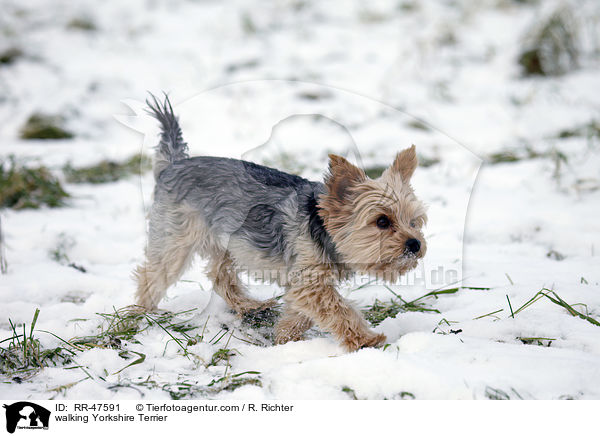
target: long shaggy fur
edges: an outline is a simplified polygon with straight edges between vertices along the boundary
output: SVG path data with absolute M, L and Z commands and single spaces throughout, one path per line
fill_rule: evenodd
M 249 297 L 237 274 L 238 270 L 277 270 L 274 280 L 286 289 L 284 312 L 276 328 L 276 344 L 301 339 L 304 332 L 314 324 L 331 333 L 349 350 L 382 344 L 386 337 L 371 331 L 359 312 L 335 290 L 335 285 L 340 276 L 355 271 L 379 274 L 392 281 L 415 266 L 427 250 L 421 227 L 426 223 L 425 209 L 415 195 L 409 182 L 417 164 L 415 146 L 401 152 L 379 179 L 371 180 L 364 172 L 341 157 L 332 155 L 324 184 L 242 160 L 203 156 L 189 158 L 179 125 L 167 97 L 162 105 L 153 97 L 148 103 L 152 114 L 160 121 L 162 132 L 156 153 L 154 202 L 150 210 L 146 261 L 134 271 L 138 284 L 136 303 L 147 311 L 155 309 L 169 286 L 176 282 L 197 253 L 208 260 L 207 275 L 212 281 L 216 292 L 239 314 L 271 306 L 272 301 L 262 302 Z

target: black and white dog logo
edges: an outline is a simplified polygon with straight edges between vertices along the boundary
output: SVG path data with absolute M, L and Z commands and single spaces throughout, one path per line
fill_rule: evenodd
M 51 412 L 48 410 L 34 403 L 22 401 L 23 402 L 17 402 L 10 405 L 2 405 L 6 410 L 6 428 L 9 433 L 14 433 L 16 428 L 23 429 L 48 429 Z

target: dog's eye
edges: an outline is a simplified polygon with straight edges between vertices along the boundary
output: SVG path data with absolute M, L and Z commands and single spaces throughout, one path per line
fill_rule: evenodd
M 415 228 L 417 226 L 417 222 L 414 218 L 413 220 L 411 220 L 409 224 L 411 226 L 409 227 Z
M 391 224 L 390 220 L 387 216 L 383 215 L 382 215 L 377 218 L 376 223 L 377 227 L 381 229 L 385 229 L 389 228 Z

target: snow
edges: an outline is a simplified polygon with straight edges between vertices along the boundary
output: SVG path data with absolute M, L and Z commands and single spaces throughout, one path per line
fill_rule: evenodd
M 594 1 L 573 2 L 582 42 L 580 68 L 560 77 L 522 78 L 516 60 L 523 36 L 536 19 L 554 9 L 560 2 L 467 1 L 445 2 L 350 2 L 345 8 L 311 0 L 278 2 L 258 7 L 252 2 L 138 0 L 126 2 L 19 1 L 5 0 L 2 7 L 0 51 L 16 45 L 25 53 L 13 64 L 0 66 L 0 158 L 13 154 L 28 165 L 45 164 L 60 178 L 62 165 L 86 166 L 107 158 L 122 159 L 155 146 L 157 127 L 142 111 L 147 92 L 169 91 L 192 154 L 230 156 L 291 167 L 313 180 L 322 177 L 329 152 L 343 153 L 362 166 L 388 165 L 396 152 L 414 143 L 420 155 L 440 162 L 417 170 L 413 182 L 416 192 L 429 205 L 428 252 L 423 264 L 391 289 L 408 302 L 440 287 L 465 286 L 455 293 L 421 300 L 435 312 L 406 312 L 385 320 L 374 329 L 387 335 L 389 346 L 346 353 L 329 335 L 312 328 L 306 341 L 272 346 L 265 331 L 241 323 L 211 291 L 199 258 L 159 307 L 177 314 L 176 319 L 190 324 L 204 340 L 181 347 L 160 326 L 151 326 L 121 346 L 130 352 L 126 359 L 114 348 L 94 348 L 76 353 L 73 365 L 46 368 L 19 384 L 1 375 L 0 397 L 7 399 L 166 399 L 183 384 L 194 386 L 185 398 L 238 399 L 485 399 L 496 389 L 515 399 L 600 399 L 600 328 L 544 298 L 513 316 L 514 312 L 543 288 L 551 289 L 580 312 L 600 320 L 600 221 L 600 136 L 560 137 L 559 133 L 597 122 L 600 91 L 598 22 L 600 9 Z M 12 336 L 8 320 L 28 326 L 37 307 L 40 311 L 36 334 L 45 348 L 61 346 L 60 340 L 97 334 L 107 325 L 101 316 L 132 304 L 135 286 L 130 274 L 143 257 L 146 210 L 151 200 L 153 177 L 150 173 L 102 185 L 64 184 L 71 196 L 65 208 L 1 212 L 9 273 L 0 277 L 0 340 Z M 74 140 L 40 141 L 19 139 L 19 128 L 34 111 L 63 114 Z M 360 307 L 394 297 L 381 283 L 356 289 L 363 281 L 342 284 L 340 292 Z M 542 157 L 495 164 L 485 160 L 493 153 L 508 150 L 524 153 L 534 149 Z M 239 378 L 260 380 L 231 390 L 210 389 L 211 381 L 248 372 Z M 63 242 L 69 259 L 87 270 L 86 274 L 51 259 L 49 252 Z M 265 299 L 282 293 L 278 287 L 254 284 L 250 292 Z M 97 29 L 89 31 L 68 27 L 73 18 L 91 19 Z M 233 350 L 229 360 L 208 364 L 221 347 Z M 540 345 L 524 344 L 519 338 L 551 338 Z M 145 354 L 144 362 L 124 368 L 138 358 L 132 351 Z M 552 249 L 565 257 L 561 261 L 547 256 Z

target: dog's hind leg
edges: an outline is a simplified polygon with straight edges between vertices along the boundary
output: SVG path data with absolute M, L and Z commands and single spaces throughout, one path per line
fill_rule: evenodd
M 228 251 L 223 250 L 218 253 L 213 253 L 209 261 L 207 268 L 207 275 L 211 280 L 213 284 L 215 292 L 224 299 L 229 306 L 237 313 L 241 315 L 252 311 L 265 309 L 273 305 L 273 300 L 261 301 L 249 297 L 235 270 L 235 265 Z
M 165 216 L 154 209 L 150 214 L 150 225 L 146 250 L 146 261 L 133 272 L 138 284 L 136 299 L 136 305 L 140 306 L 147 310 L 155 309 L 169 287 L 177 281 L 189 266 L 197 249 L 201 231 L 200 221 L 185 211 L 174 211 Z

